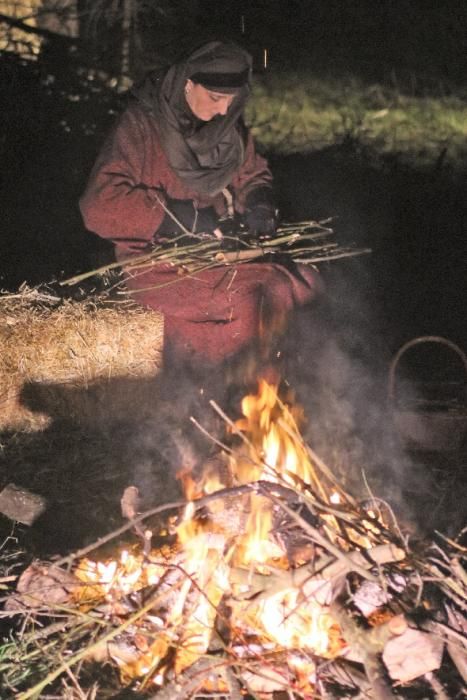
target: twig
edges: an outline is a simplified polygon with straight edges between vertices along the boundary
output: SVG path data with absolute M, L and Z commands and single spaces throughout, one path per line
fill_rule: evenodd
M 244 700 L 244 696 L 242 692 L 241 684 L 237 676 L 233 670 L 230 666 L 226 666 L 224 670 L 224 674 L 229 687 L 229 700 Z
M 135 623 L 155 606 L 159 598 L 158 591 L 146 604 L 117 627 L 95 641 L 89 646 L 76 653 L 58 667 L 52 671 L 43 679 L 33 687 L 22 693 L 17 696 L 16 700 L 27 700 L 37 695 L 44 688 L 57 678 L 69 668 L 73 667 L 75 664 L 89 656 L 99 647 L 113 639 Z
M 359 249 L 341 248 L 338 243 L 323 241 L 334 232 L 315 221 L 290 224 L 278 229 L 275 236 L 258 243 L 250 243 L 242 236 L 242 232 L 230 235 L 217 236 L 207 239 L 186 229 L 165 204 L 155 191 L 153 195 L 161 207 L 177 224 L 184 234 L 173 238 L 170 245 L 156 245 L 151 251 L 100 267 L 60 281 L 60 286 L 72 286 L 94 276 L 102 276 L 115 269 L 120 269 L 130 273 L 137 269 L 152 267 L 156 264 L 168 263 L 185 268 L 195 265 L 194 272 L 199 272 L 201 263 L 207 267 L 242 264 L 264 256 L 285 256 L 298 263 L 307 264 L 315 264 L 352 256 L 371 253 L 371 249 L 365 248 Z M 230 241 L 237 246 L 237 250 L 229 250 L 222 246 Z M 192 238 L 194 243 L 186 245 L 186 237 Z M 311 245 L 311 241 L 320 241 L 324 242 Z M 183 245 L 177 245 L 183 237 Z
M 148 700 L 184 700 L 192 696 L 194 692 L 201 687 L 207 674 L 221 668 L 225 665 L 225 661 L 216 657 L 211 657 L 207 656 L 199 659 L 188 668 L 178 675 L 172 682 L 168 684 L 154 695 L 149 696 Z
M 456 645 L 452 643 L 447 643 L 447 650 L 454 664 L 466 684 L 467 682 L 467 650 Z
M 166 511 L 180 509 L 186 507 L 187 501 L 183 499 L 155 507 L 140 514 L 119 528 L 98 539 L 93 543 L 74 552 L 54 562 L 54 566 L 61 567 L 67 565 L 71 565 L 76 559 L 81 558 L 124 533 L 142 521 L 150 517 Z M 213 500 L 242 495 L 255 491 L 259 488 L 266 489 L 273 489 L 280 493 L 295 493 L 290 489 L 286 489 L 278 484 L 274 484 L 270 482 L 252 482 L 252 483 L 232 488 L 223 489 L 202 497 L 193 501 L 196 508 L 200 508 Z
M 338 559 L 344 562 L 347 566 L 351 563 L 347 555 L 325 537 L 314 527 L 309 524 L 305 520 L 272 494 L 268 494 L 270 498 L 301 526 L 303 530 L 307 532 L 313 540 L 319 544 L 325 549 L 331 553 Z M 359 564 L 353 564 L 353 570 L 364 578 L 370 581 L 377 581 L 377 579 Z
M 425 674 L 425 678 L 428 682 L 433 690 L 434 695 L 437 700 L 450 700 L 444 689 L 442 685 L 434 673 L 430 672 L 430 673 Z
M 93 543 L 74 552 L 54 562 L 54 565 L 60 567 L 60 566 L 69 565 L 78 558 L 82 558 L 90 552 L 94 551 L 127 531 L 145 519 L 152 516 L 166 511 L 180 508 L 187 505 L 185 500 L 180 500 L 159 506 L 144 512 L 128 522 L 128 523 L 100 538 Z
M 385 670 L 379 656 L 388 640 L 392 637 L 400 634 L 408 628 L 403 618 L 392 618 L 389 622 L 367 630 L 358 626 L 356 622 L 351 618 L 340 600 L 336 599 L 330 606 L 331 613 L 339 624 L 344 638 L 354 652 L 361 658 L 368 679 L 372 687 L 375 700 L 394 700 L 394 696 L 385 678 Z
M 216 438 L 211 434 L 192 416 L 190 416 L 190 420 L 200 431 L 204 435 L 215 444 L 222 449 L 225 453 L 229 454 L 233 454 L 233 450 L 227 446 L 227 445 Z
M 305 582 L 313 579 L 327 581 L 332 581 L 349 572 L 354 571 L 356 566 L 369 569 L 376 565 L 400 561 L 404 558 L 405 553 L 400 549 L 391 545 L 387 544 L 374 547 L 368 551 L 369 561 L 358 551 L 353 551 L 348 554 L 346 561 L 336 560 L 332 557 L 322 557 L 319 561 L 319 568 L 315 569 L 312 563 L 308 563 L 294 569 L 282 570 L 275 570 L 265 575 L 238 568 L 230 568 L 230 580 L 231 584 L 249 585 L 248 597 L 254 596 L 254 603 L 290 588 L 301 588 Z

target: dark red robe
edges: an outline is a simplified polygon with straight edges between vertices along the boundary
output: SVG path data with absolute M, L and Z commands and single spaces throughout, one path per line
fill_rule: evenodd
M 162 311 L 165 317 L 165 339 L 179 355 L 202 361 L 218 362 L 237 353 L 258 337 L 262 320 L 283 317 L 297 305 L 302 305 L 314 297 L 319 287 L 317 275 L 310 267 L 301 266 L 292 271 L 279 264 L 252 262 L 235 266 L 210 269 L 192 276 L 181 274 L 177 268 L 159 264 L 145 273 L 126 276 L 126 285 L 140 304 Z M 136 102 L 124 112 L 99 155 L 80 205 L 85 225 L 90 230 L 114 242 L 118 260 L 148 251 L 165 214 L 157 198 L 192 199 L 198 208 L 213 206 L 221 216 L 225 211 L 225 199 L 221 193 L 212 198 L 195 192 L 174 173 L 162 148 L 155 118 Z M 265 159 L 256 153 L 252 138 L 249 134 L 244 162 L 233 177 L 229 187 L 233 194 L 236 212 L 243 213 L 247 195 L 257 187 L 270 186 L 272 178 Z

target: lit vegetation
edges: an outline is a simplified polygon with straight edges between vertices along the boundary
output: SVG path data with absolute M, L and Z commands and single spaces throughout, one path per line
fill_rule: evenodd
M 337 79 L 271 73 L 255 79 L 253 96 L 246 115 L 258 141 L 266 151 L 281 153 L 308 152 L 350 140 L 373 149 L 378 153 L 395 155 L 411 160 L 416 158 L 419 165 L 432 163 L 440 158 L 454 166 L 464 164 L 467 153 L 467 110 L 463 96 L 453 94 L 433 96 L 402 93 L 396 86 L 368 85 L 352 77 Z

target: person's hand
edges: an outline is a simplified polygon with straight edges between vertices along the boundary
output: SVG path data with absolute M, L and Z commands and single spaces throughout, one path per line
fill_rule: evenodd
M 250 235 L 261 238 L 266 238 L 272 236 L 276 229 L 277 222 L 276 211 L 272 198 L 272 192 L 270 188 L 262 187 L 254 190 L 247 196 L 244 217 L 244 224 Z
M 185 200 L 167 199 L 166 205 L 168 210 L 163 220 L 156 233 L 156 238 L 161 237 L 175 237 L 188 232 L 192 234 L 200 234 L 202 233 L 211 234 L 216 230 L 219 225 L 217 213 L 213 207 L 209 207 L 196 209 L 192 200 Z
M 258 237 L 265 237 L 272 236 L 276 229 L 276 219 L 275 210 L 267 205 L 259 204 L 245 212 L 245 225 L 251 235 Z

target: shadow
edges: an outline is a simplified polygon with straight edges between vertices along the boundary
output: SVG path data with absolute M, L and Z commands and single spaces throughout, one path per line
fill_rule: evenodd
M 139 488 L 142 511 L 183 497 L 177 473 L 185 468 L 197 474 L 219 450 L 213 439 L 225 440 L 226 424 L 209 403 L 214 400 L 231 420 L 240 415 L 240 399 L 251 389 L 264 366 L 251 361 L 249 377 L 245 375 L 248 357 L 242 357 L 234 364 L 219 369 L 167 367 L 154 378 L 114 378 L 81 387 L 54 383 L 28 383 L 21 389 L 20 405 L 34 414 L 48 417 L 48 426 L 35 432 L 3 432 L 1 440 L 0 466 L 3 484 L 12 482 L 47 499 L 48 508 L 27 532 L 27 547 L 35 556 L 48 557 L 80 548 L 122 525 L 120 498 L 128 484 Z M 295 392 L 296 402 L 303 407 L 306 419 L 301 429 L 304 439 L 328 465 L 345 488 L 364 501 L 373 493 L 389 502 L 401 522 L 419 535 L 434 527 L 453 534 L 463 514 L 456 495 L 463 484 L 462 454 L 437 457 L 411 454 L 395 431 L 386 393 L 388 362 L 383 348 L 352 326 L 352 320 L 327 301 L 298 311 L 276 349 L 282 360 L 279 367 L 284 384 Z M 193 417 L 203 428 L 207 436 L 192 422 Z
M 212 433 L 220 428 L 208 403 L 210 398 L 215 398 L 215 383 L 212 378 L 167 371 L 156 377 L 140 379 L 118 378 L 95 383 L 87 387 L 31 383 L 25 385 L 21 393 L 21 404 L 28 410 L 48 417 L 48 427 L 36 432 L 5 432 L 0 437 L 3 447 L 0 457 L 2 483 L 12 482 L 48 499 L 47 510 L 28 531 L 30 545 L 37 556 L 53 555 L 78 548 L 121 525 L 120 500 L 125 487 L 132 484 L 140 488 L 141 510 L 181 498 L 182 493 L 175 474 L 182 468 L 195 468 L 206 459 L 212 449 L 212 443 L 190 421 L 192 415 Z

